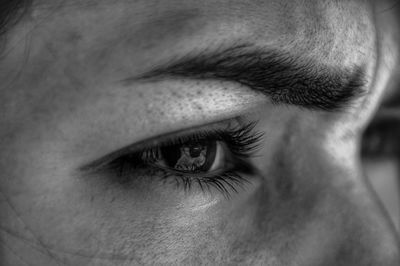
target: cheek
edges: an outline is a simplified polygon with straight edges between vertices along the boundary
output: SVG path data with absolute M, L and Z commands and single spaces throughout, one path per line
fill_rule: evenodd
M 34 144 L 25 146 L 15 145 L 2 150 L 12 155 L 2 161 L 1 188 L 19 217 L 44 244 L 57 252 L 76 253 L 109 257 L 116 253 L 121 257 L 134 258 L 149 257 L 149 250 L 154 251 L 151 255 L 182 260 L 186 256 L 198 256 L 199 247 L 203 246 L 203 252 L 216 252 L 225 248 L 229 240 L 230 235 L 234 236 L 238 207 L 247 205 L 248 198 L 258 186 L 256 182 L 247 190 L 229 201 L 217 192 L 211 194 L 196 192 L 186 192 L 179 190 L 173 185 L 169 186 L 154 182 L 133 183 L 128 188 L 116 184 L 103 176 L 78 177 L 73 175 L 69 164 L 55 156 L 57 152 L 48 150 Z M 2 227 L 12 228 L 17 217 L 14 215 L 2 220 Z M 23 226 L 16 231 L 25 231 Z M 45 144 L 47 148 L 53 146 Z

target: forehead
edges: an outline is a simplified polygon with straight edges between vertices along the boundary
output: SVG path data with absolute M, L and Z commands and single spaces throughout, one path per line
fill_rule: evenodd
M 110 87 L 115 88 L 115 82 L 143 73 L 156 66 L 198 51 L 211 51 L 230 46 L 245 44 L 268 50 L 277 50 L 298 56 L 307 57 L 324 65 L 328 65 L 342 69 L 365 65 L 373 67 L 375 50 L 374 29 L 370 7 L 367 1 L 293 0 L 223 0 L 219 1 L 209 0 L 148 0 L 138 1 L 116 0 L 81 0 L 63 1 L 37 0 L 25 20 L 9 34 L 8 50 L 0 66 L 0 79 L 11 86 L 1 87 L 3 96 L 0 103 L 3 113 L 25 115 L 32 113 L 32 109 L 57 111 L 69 101 L 77 105 L 88 99 L 100 98 L 103 92 L 111 93 Z M 135 86 L 130 92 L 132 98 L 140 92 Z
M 158 1 L 153 0 L 139 1 L 87 1 L 77 0 L 59 5 L 53 4 L 42 4 L 34 8 L 33 23 L 38 21 L 37 34 L 48 42 L 48 49 L 53 45 L 57 46 L 57 50 L 75 48 L 89 56 L 95 48 L 97 54 L 92 56 L 105 56 L 116 48 L 121 49 L 135 57 L 137 63 L 142 60 L 148 62 L 148 56 L 163 58 L 168 47 L 168 54 L 181 54 L 187 50 L 201 49 L 230 43 L 243 42 L 274 48 L 313 57 L 328 64 L 352 64 L 373 48 L 373 36 L 372 15 L 367 1 L 295 0 L 276 0 L 262 1 L 256 0 L 210 1 L 180 0 Z

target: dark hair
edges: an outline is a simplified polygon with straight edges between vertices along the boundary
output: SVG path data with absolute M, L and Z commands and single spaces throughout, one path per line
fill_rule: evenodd
M 31 4 L 33 0 L 1 0 L 0 5 L 0 36 L 4 35 L 9 28 L 17 23 L 18 21 L 27 10 Z

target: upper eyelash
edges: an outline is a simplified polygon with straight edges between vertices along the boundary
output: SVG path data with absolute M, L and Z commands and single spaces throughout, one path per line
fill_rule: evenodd
M 225 197 L 230 198 L 228 186 L 232 191 L 237 192 L 233 184 L 240 185 L 247 182 L 238 172 L 249 174 L 254 174 L 254 168 L 245 159 L 251 157 L 258 147 L 264 134 L 260 132 L 253 132 L 257 122 L 251 122 L 244 125 L 239 125 L 233 128 L 205 130 L 201 130 L 192 134 L 179 137 L 172 137 L 155 145 L 132 151 L 132 147 L 112 154 L 107 158 L 98 160 L 90 165 L 85 166 L 81 169 L 87 173 L 93 173 L 107 171 L 113 171 L 120 183 L 129 182 L 130 178 L 126 172 L 125 167 L 131 170 L 147 167 L 149 162 L 144 162 L 140 156 L 146 152 L 152 154 L 155 159 L 160 148 L 173 145 L 182 145 L 190 141 L 202 140 L 215 141 L 224 141 L 232 154 L 235 155 L 235 164 L 234 169 L 226 170 L 224 172 L 211 174 L 207 173 L 202 176 L 193 177 L 186 173 L 174 173 L 165 169 L 157 169 L 163 172 L 163 176 L 161 178 L 165 180 L 173 175 L 178 186 L 182 185 L 187 191 L 193 183 L 199 184 L 201 191 L 212 186 L 222 193 Z
M 223 129 L 207 130 L 198 132 L 188 136 L 179 137 L 174 139 L 170 139 L 152 147 L 142 149 L 139 153 L 148 152 L 154 156 L 156 159 L 158 155 L 157 150 L 163 147 L 175 145 L 183 145 L 191 141 L 209 140 L 220 141 L 224 141 L 228 146 L 233 154 L 237 156 L 247 158 L 253 155 L 253 152 L 258 148 L 259 144 L 265 134 L 261 132 L 253 132 L 257 122 L 250 122 L 250 123 L 230 129 Z

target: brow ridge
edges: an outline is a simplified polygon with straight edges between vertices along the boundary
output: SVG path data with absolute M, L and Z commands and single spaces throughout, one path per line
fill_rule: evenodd
M 156 79 L 168 77 L 177 77 L 195 79 L 210 79 L 237 82 L 270 98 L 274 104 L 286 104 L 299 106 L 313 110 L 336 111 L 344 109 L 355 99 L 365 94 L 365 70 L 359 66 L 348 69 L 338 69 L 318 63 L 314 60 L 294 56 L 290 54 L 275 50 L 267 50 L 247 45 L 238 45 L 212 52 L 206 51 L 189 54 L 160 66 L 149 71 L 137 78 L 141 80 Z

